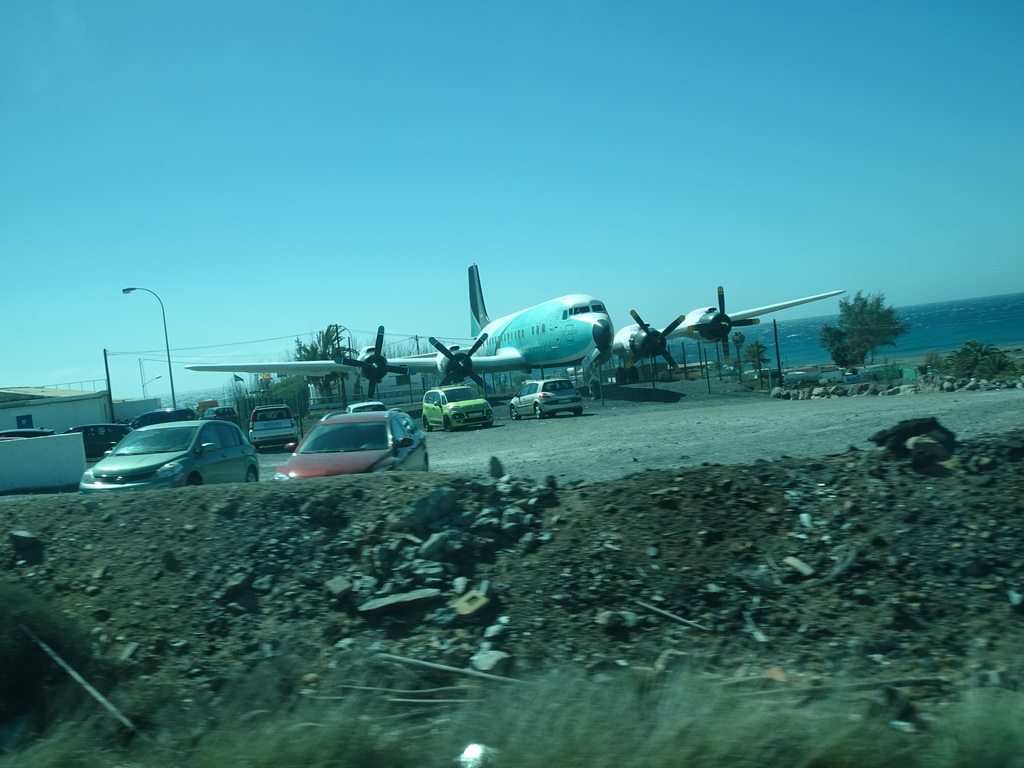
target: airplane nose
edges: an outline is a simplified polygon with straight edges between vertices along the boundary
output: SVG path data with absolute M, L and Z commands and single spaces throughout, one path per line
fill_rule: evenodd
M 604 352 L 610 349 L 613 335 L 611 325 L 609 321 L 603 318 L 593 322 L 593 337 L 596 347 L 600 352 Z

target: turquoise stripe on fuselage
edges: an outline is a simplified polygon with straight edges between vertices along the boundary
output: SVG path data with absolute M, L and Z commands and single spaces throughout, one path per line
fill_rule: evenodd
M 475 357 L 490 357 L 503 348 L 512 348 L 518 350 L 526 362 L 538 367 L 578 362 L 595 348 L 593 333 L 594 322 L 601 318 L 611 323 L 606 311 L 592 311 L 595 305 L 603 309 L 605 305 L 594 297 L 578 294 L 549 301 L 493 321 L 482 331 L 488 334 L 488 340 Z

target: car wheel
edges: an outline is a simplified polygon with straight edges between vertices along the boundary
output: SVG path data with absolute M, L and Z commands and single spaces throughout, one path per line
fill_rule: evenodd
M 583 408 L 577 408 L 572 411 L 575 416 L 582 416 L 583 412 Z
M 203 481 L 202 477 L 197 473 L 193 472 L 188 478 L 186 482 L 187 485 L 202 485 Z
M 535 418 L 539 420 L 545 418 L 545 415 L 541 408 L 539 404 L 535 403 L 533 409 Z
M 245 482 L 249 483 L 252 482 L 258 482 L 258 473 L 255 467 L 249 467 L 246 476 Z
M 422 416 L 422 420 L 424 431 L 429 432 L 433 432 L 433 427 L 430 423 L 426 416 Z
M 518 421 L 521 417 L 515 405 L 511 404 L 510 403 L 509 410 L 510 419 Z
M 452 424 L 449 418 L 446 416 L 443 421 L 443 428 L 446 433 L 452 431 Z

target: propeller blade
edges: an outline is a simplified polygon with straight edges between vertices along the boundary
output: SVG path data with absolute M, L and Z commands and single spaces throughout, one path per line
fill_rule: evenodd
M 726 314 L 725 309 L 725 299 L 724 286 L 719 285 L 717 289 L 718 299 L 718 304 L 719 310 L 722 315 Z
M 685 316 L 680 316 L 667 326 L 661 333 L 663 337 L 666 337 L 674 331 L 685 320 Z
M 374 350 L 376 355 L 380 355 L 382 348 L 384 340 L 384 325 L 379 326 L 375 342 Z
M 732 322 L 732 327 L 749 326 L 760 324 L 760 318 L 750 318 L 748 319 L 737 320 Z
M 488 334 L 481 334 L 480 336 L 466 354 L 471 356 L 481 347 L 488 337 Z
M 439 351 L 439 352 L 450 360 L 455 360 L 453 353 L 444 345 L 435 338 L 430 336 L 427 341 Z
M 474 372 L 470 372 L 469 375 L 472 380 L 477 383 L 481 390 L 481 391 L 486 392 L 486 384 L 482 377 Z
M 374 397 L 377 382 L 371 378 L 368 385 L 367 396 L 371 401 Z
M 725 363 L 729 363 L 731 360 L 729 349 L 728 339 L 724 337 L 721 343 L 723 354 L 723 359 Z
M 633 318 L 646 333 L 650 327 L 640 316 L 635 310 L 630 310 L 630 314 Z
M 662 356 L 668 364 L 669 368 L 674 369 L 678 367 L 674 360 L 666 349 L 662 352 Z

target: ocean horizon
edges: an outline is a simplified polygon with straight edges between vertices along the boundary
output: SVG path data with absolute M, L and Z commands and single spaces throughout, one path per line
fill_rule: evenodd
M 1024 292 L 996 296 L 896 307 L 900 320 L 911 324 L 908 332 L 897 340 L 897 345 L 883 347 L 877 353 L 875 362 L 913 363 L 931 351 L 946 354 L 973 340 L 1003 348 L 1010 348 L 1024 345 Z M 778 331 L 778 345 L 783 367 L 789 368 L 833 363 L 828 353 L 819 343 L 820 331 L 825 324 L 836 325 L 839 313 L 808 318 L 786 319 L 784 311 L 774 318 Z M 775 344 L 772 315 L 761 316 L 761 325 L 741 328 L 747 343 L 758 341 L 767 347 L 769 360 L 775 362 Z

